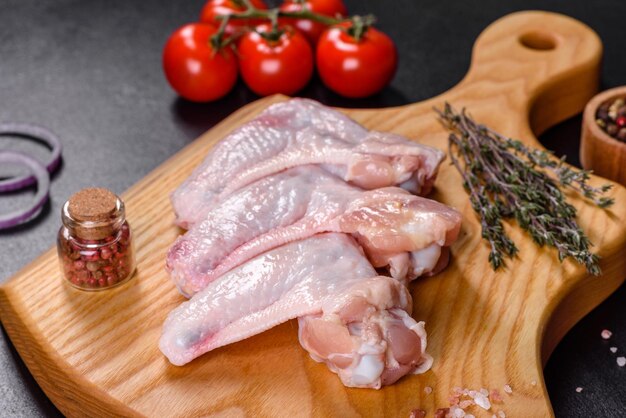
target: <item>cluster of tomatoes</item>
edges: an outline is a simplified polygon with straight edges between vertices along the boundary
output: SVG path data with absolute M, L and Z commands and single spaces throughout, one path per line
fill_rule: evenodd
M 394 43 L 387 35 L 367 24 L 355 38 L 352 30 L 355 20 L 346 19 L 347 9 L 341 0 L 286 0 L 273 14 L 280 17 L 273 23 L 267 16 L 267 7 L 262 0 L 249 1 L 260 17 L 248 18 L 230 18 L 224 23 L 223 16 L 245 12 L 248 8 L 239 0 L 209 0 L 202 10 L 200 22 L 185 25 L 172 34 L 165 46 L 163 56 L 163 67 L 168 82 L 179 95 L 191 101 L 204 102 L 219 99 L 228 93 L 236 83 L 239 73 L 249 89 L 262 96 L 278 93 L 291 95 L 299 91 L 309 82 L 316 66 L 320 78 L 327 87 L 345 97 L 366 97 L 379 91 L 391 81 L 396 70 L 397 54 Z M 297 13 L 303 10 L 330 17 L 334 24 L 328 25 L 310 19 L 284 16 L 280 12 Z

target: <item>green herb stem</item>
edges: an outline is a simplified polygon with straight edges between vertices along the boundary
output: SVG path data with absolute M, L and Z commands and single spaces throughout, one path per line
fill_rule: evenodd
M 540 246 L 548 245 L 556 248 L 560 262 L 569 257 L 585 266 L 590 273 L 596 275 L 601 274 L 598 257 L 589 250 L 591 243 L 576 221 L 576 209 L 568 203 L 560 188 L 570 188 L 604 209 L 614 203 L 613 199 L 603 196 L 612 186 L 607 184 L 597 188 L 589 185 L 590 171 L 577 170 L 566 165 L 564 158 L 558 159 L 549 152 L 528 147 L 520 141 L 507 138 L 487 127 L 478 124 L 462 110 L 459 114 L 447 102 L 443 110 L 436 109 L 441 121 L 450 131 L 448 149 L 452 163 L 461 175 L 472 206 L 480 220 L 483 238 L 489 242 L 490 248 L 489 260 L 495 271 L 505 264 L 505 258 L 513 258 L 518 252 L 518 248 L 505 232 L 503 224 L 504 219 L 514 218 L 519 226 L 530 234 L 534 242 Z

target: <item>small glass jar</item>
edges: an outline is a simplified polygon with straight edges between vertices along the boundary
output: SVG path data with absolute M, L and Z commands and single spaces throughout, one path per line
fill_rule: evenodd
M 57 247 L 61 270 L 64 277 L 71 285 L 79 289 L 91 291 L 107 289 L 122 284 L 131 278 L 135 270 L 135 258 L 131 230 L 125 216 L 125 207 L 121 199 L 107 189 L 91 188 L 78 191 L 62 207 L 62 225 L 58 234 Z

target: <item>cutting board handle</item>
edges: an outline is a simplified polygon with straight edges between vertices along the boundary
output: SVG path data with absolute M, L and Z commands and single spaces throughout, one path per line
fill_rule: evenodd
M 464 79 L 453 91 L 463 91 L 463 96 L 467 96 L 467 89 L 473 89 L 472 97 L 493 101 L 494 96 L 501 96 L 501 100 L 506 100 L 506 109 L 515 109 L 520 116 L 530 121 L 530 127 L 535 134 L 539 134 L 549 127 L 581 111 L 586 103 L 598 90 L 600 61 L 602 54 L 602 44 L 597 34 L 590 28 L 579 21 L 563 15 L 540 11 L 525 11 L 507 15 L 488 26 L 480 35 L 474 45 L 470 69 Z

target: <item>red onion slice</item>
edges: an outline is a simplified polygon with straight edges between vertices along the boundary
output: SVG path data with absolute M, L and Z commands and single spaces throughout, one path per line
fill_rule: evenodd
M 44 128 L 35 125 L 20 123 L 0 123 L 0 136 L 6 136 L 13 135 L 31 138 L 46 143 L 52 150 L 45 167 L 49 173 L 53 173 L 60 164 L 61 156 L 61 144 L 59 138 L 53 133 Z M 36 179 L 34 175 L 22 175 L 24 176 L 13 177 L 8 179 L 0 180 L 0 192 L 4 192 L 18 190 L 26 187 L 35 183 Z
M 4 151 L 0 153 L 0 164 L 15 163 L 23 165 L 29 168 L 33 177 L 37 183 L 37 192 L 34 198 L 34 202 L 27 207 L 5 214 L 0 214 L 0 230 L 9 228 L 25 222 L 35 215 L 47 201 L 50 187 L 50 179 L 49 174 L 45 167 L 35 159 L 24 154 L 8 151 Z

